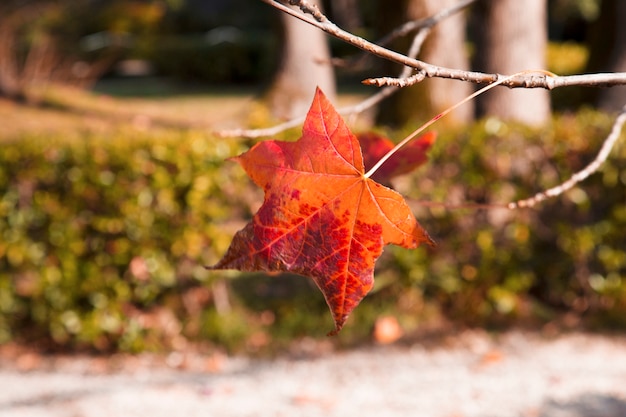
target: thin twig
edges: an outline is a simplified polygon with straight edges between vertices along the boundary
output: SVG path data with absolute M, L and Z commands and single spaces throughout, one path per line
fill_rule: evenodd
M 507 81 L 507 79 L 503 79 L 479 90 L 466 97 L 462 100 L 438 114 L 422 125 L 406 137 L 382 157 L 378 161 L 364 176 L 368 178 L 372 176 L 392 155 L 412 140 L 420 133 L 440 119 L 463 104 L 471 100 L 477 96 L 497 86 L 498 85 Z M 519 74 L 514 74 L 509 77 L 514 77 Z
M 360 113 L 377 104 L 387 97 L 393 94 L 401 87 L 414 84 L 423 80 L 425 77 L 421 71 L 416 74 L 410 75 L 414 70 L 410 67 L 404 66 L 398 78 L 398 85 L 391 85 L 375 94 L 356 106 L 353 106 L 355 111 L 347 112 L 351 117 L 356 114 Z M 431 30 L 431 27 L 425 27 L 419 30 L 415 35 L 407 53 L 407 56 L 412 57 L 416 57 L 419 53 L 424 42 Z
M 302 116 L 271 127 L 255 129 L 235 129 L 216 131 L 214 134 L 221 137 L 235 137 L 256 138 L 276 135 L 277 134 L 300 125 L 304 122 L 306 116 Z M 390 86 L 380 90 L 375 94 L 360 102 L 354 105 L 343 107 L 336 110 L 339 114 L 350 117 L 356 114 L 359 114 L 372 107 L 398 90 L 398 87 Z
M 305 14 L 299 13 L 273 0 L 261 0 L 266 3 L 352 45 L 372 54 L 404 65 L 403 73 L 396 79 L 389 77 L 366 80 L 365 83 L 387 87 L 380 92 L 380 96 L 392 94 L 397 88 L 407 84 L 409 78 L 438 77 L 472 82 L 480 84 L 487 83 L 489 88 L 499 84 L 512 88 L 542 88 L 550 90 L 560 87 L 573 86 L 605 87 L 609 86 L 626 85 L 626 73 L 605 73 L 558 76 L 545 72 L 536 72 L 526 71 L 510 76 L 452 69 L 433 65 L 418 60 L 409 54 L 403 55 L 366 40 L 341 29 L 325 17 L 317 7 L 311 5 L 305 0 L 289 0 L 290 4 L 298 6 Z M 562 194 L 597 171 L 607 159 L 619 136 L 626 119 L 626 104 L 615 121 L 596 158 L 584 168 L 559 185 L 537 194 L 530 198 L 509 203 L 506 208 L 513 209 L 524 207 L 531 207 L 547 199 Z M 408 142 L 418 133 L 445 114 L 445 112 L 436 117 L 398 144 L 397 148 Z M 370 176 L 392 154 L 388 152 L 365 176 Z M 397 33 L 407 33 L 412 29 L 407 25 L 398 29 Z M 410 68 L 417 70 L 418 74 L 410 76 Z
M 290 8 L 274 0 L 261 0 L 269 5 L 312 25 L 345 42 L 382 58 L 411 67 L 416 70 L 423 71 L 427 78 L 442 78 L 453 79 L 481 84 L 489 84 L 506 78 L 502 85 L 512 88 L 542 88 L 550 90 L 560 87 L 569 86 L 589 86 L 596 87 L 605 86 L 626 85 L 626 72 L 616 73 L 605 73 L 550 77 L 544 75 L 528 76 L 522 75 L 510 78 L 504 75 L 454 69 L 429 64 L 377 45 L 351 33 L 341 29 L 326 18 L 321 21 L 317 20 L 319 16 L 313 17 Z M 291 0 L 290 3 L 302 7 L 303 0 Z
M 261 0 L 269 5 L 317 27 L 334 36 L 373 54 L 405 65 L 403 72 L 398 78 L 387 77 L 365 80 L 365 83 L 384 87 L 377 93 L 358 104 L 337 110 L 341 115 L 353 115 L 365 111 L 391 95 L 400 87 L 422 80 L 426 77 L 438 77 L 462 80 L 478 83 L 490 83 L 497 82 L 510 87 L 537 88 L 545 88 L 550 89 L 567 86 L 606 86 L 626 84 L 626 73 L 606 73 L 564 76 L 550 76 L 546 74 L 532 73 L 524 76 L 508 77 L 498 74 L 488 74 L 459 70 L 453 70 L 424 63 L 408 55 L 403 55 L 386 49 L 340 29 L 330 21 L 315 7 L 307 3 L 296 0 L 289 2 L 301 6 L 306 11 L 311 10 L 317 17 L 313 17 L 298 12 L 273 0 Z M 272 127 L 261 129 L 235 129 L 216 132 L 217 135 L 225 137 L 240 137 L 255 138 L 274 135 L 283 131 L 297 126 L 305 121 L 303 116 Z M 436 14 L 439 20 L 452 14 L 447 9 Z M 406 74 L 407 68 L 424 68 L 412 76 Z M 462 2 L 457 5 L 453 6 L 452 10 L 459 10 Z M 432 17 L 422 22 L 438 21 Z
M 275 135 L 284 131 L 298 126 L 304 122 L 305 118 L 306 117 L 302 116 L 274 126 L 266 128 L 252 129 L 232 129 L 213 132 L 216 135 L 222 137 L 233 137 L 256 138 Z
M 521 208 L 529 208 L 548 199 L 562 194 L 597 171 L 606 160 L 619 137 L 624 124 L 626 123 L 626 104 L 615 120 L 610 132 L 604 142 L 596 158 L 584 168 L 573 175 L 566 181 L 557 186 L 536 194 L 533 197 L 506 204 L 493 203 L 487 204 L 473 203 L 469 202 L 457 204 L 418 200 L 412 201 L 417 205 L 428 207 L 442 207 L 448 210 L 469 209 L 477 210 L 484 209 L 507 209 L 511 210 Z
M 425 76 L 423 72 L 419 72 L 415 74 L 405 78 L 383 77 L 367 79 L 361 82 L 366 85 L 372 85 L 380 87 L 387 86 L 392 86 L 402 88 L 416 84 L 424 80 Z
M 410 21 L 405 23 L 377 41 L 376 44 L 380 46 L 384 46 L 388 44 L 396 38 L 404 36 L 413 31 L 425 28 L 432 28 L 441 21 L 467 7 L 477 0 L 462 0 L 448 8 L 444 9 L 429 17 L 424 19 Z
M 354 115 L 359 114 L 374 106 L 397 91 L 401 87 L 412 85 L 423 80 L 426 76 L 421 72 L 411 75 L 414 70 L 410 67 L 404 66 L 401 73 L 398 78 L 393 78 L 396 83 L 390 82 L 388 87 L 381 89 L 376 93 L 355 105 L 345 107 L 338 109 L 338 113 L 352 118 Z M 306 117 L 302 116 L 268 128 L 254 129 L 234 129 L 215 132 L 216 135 L 223 137 L 238 137 L 255 138 L 274 135 L 299 125 L 304 122 Z M 409 49 L 406 56 L 414 57 L 418 54 L 433 25 L 429 24 L 423 26 L 415 36 Z M 436 17 L 425 19 L 425 21 L 432 22 L 436 22 L 452 14 L 449 10 L 445 10 L 436 14 Z M 450 9 L 459 10 L 458 6 Z
M 465 209 L 472 210 L 483 210 L 504 209 L 508 209 L 508 206 L 505 204 L 491 203 L 490 204 L 484 203 L 473 203 L 469 202 L 465 203 L 450 203 L 433 201 L 419 200 L 415 200 L 409 199 L 413 204 L 419 206 L 435 208 L 443 208 L 447 210 L 461 210 Z
M 381 38 L 375 41 L 375 45 L 385 46 L 395 39 L 406 35 L 417 30 L 421 30 L 426 28 L 430 29 L 443 20 L 459 12 L 478 0 L 463 0 L 445 9 L 444 9 L 429 17 L 410 21 L 403 24 Z M 371 57 L 371 54 L 364 52 L 355 58 L 339 59 L 333 59 L 333 64 L 344 67 L 350 66 L 352 68 L 359 67 L 365 58 Z M 351 61 L 349 65 L 347 61 Z
M 620 135 L 621 130 L 626 120 L 626 104 L 622 109 L 615 121 L 611 130 L 595 159 L 584 168 L 573 175 L 566 181 L 554 187 L 536 194 L 533 197 L 509 203 L 507 208 L 512 209 L 528 207 L 532 207 L 538 203 L 550 198 L 557 196 L 569 190 L 592 174 L 595 173 L 606 160 Z
M 302 12 L 306 14 L 309 14 L 315 18 L 315 20 L 323 24 L 328 23 L 332 23 L 319 9 L 316 5 L 310 3 L 306 0 L 289 0 L 289 4 L 299 7 Z

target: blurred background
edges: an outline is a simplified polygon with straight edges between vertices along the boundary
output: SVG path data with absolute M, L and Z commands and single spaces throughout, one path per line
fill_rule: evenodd
M 288 349 L 294 341 L 317 340 L 340 347 L 408 339 L 427 330 L 454 327 L 622 330 L 626 324 L 626 154 L 624 135 L 600 171 L 566 194 L 530 210 L 458 209 L 426 205 L 422 202 L 501 204 L 527 197 L 564 181 L 594 158 L 626 98 L 624 89 L 561 88 L 551 92 L 496 89 L 437 123 L 438 137 L 425 167 L 394 182 L 438 245 L 411 251 L 389 246 L 377 264 L 376 287 L 356 310 L 340 335 L 329 341 L 325 336 L 333 324 L 323 298 L 311 280 L 295 276 L 206 271 L 226 250 L 232 237 L 256 212 L 263 198 L 237 165 L 224 160 L 246 150 L 258 140 L 216 136 L 218 129 L 266 127 L 305 113 L 317 84 L 339 105 L 356 103 L 377 91 L 359 84 L 364 77 L 399 75 L 400 68 L 374 58 L 283 15 L 262 2 L 249 0 L 3 0 L 0 10 L 0 345 L 29 345 L 42 351 L 127 352 L 191 350 L 268 354 Z M 618 0 L 480 1 L 436 27 L 419 57 L 441 66 L 505 73 L 542 68 L 561 74 L 626 71 L 626 3 Z M 396 94 L 356 119 L 354 129 L 375 129 L 397 141 L 442 110 L 471 93 L 477 87 L 457 81 L 429 80 Z M 381 0 L 338 0 L 322 4 L 329 17 L 343 28 L 371 40 L 380 39 L 402 23 L 432 15 L 454 1 L 402 0 L 394 7 Z M 388 47 L 405 52 L 415 31 L 392 40 Z M 279 140 L 298 139 L 299 127 L 276 135 Z

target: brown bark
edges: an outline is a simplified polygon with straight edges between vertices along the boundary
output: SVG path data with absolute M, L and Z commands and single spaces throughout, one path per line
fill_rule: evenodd
M 362 22 L 358 8 L 358 0 L 334 0 L 330 2 L 330 6 L 332 14 L 332 18 L 333 22 L 347 31 L 354 32 L 361 28 Z
M 317 85 L 331 101 L 335 101 L 336 92 L 334 71 L 330 61 L 331 56 L 326 35 L 321 31 L 310 25 L 284 13 L 280 13 L 280 18 L 284 33 L 280 64 L 274 80 L 267 94 L 267 101 L 274 116 L 283 119 L 289 119 L 305 115 L 310 105 Z M 311 1 L 319 6 L 319 1 Z
M 480 29 L 477 56 L 478 69 L 485 72 L 509 75 L 524 70 L 545 69 L 545 58 L 547 43 L 546 0 L 490 0 L 482 2 L 479 8 L 479 23 Z M 478 102 L 480 116 L 495 116 L 503 119 L 516 121 L 531 125 L 540 125 L 548 121 L 550 114 L 550 97 L 548 91 L 538 89 L 530 90 L 517 89 L 511 90 L 502 87 L 498 87 L 481 96 Z
M 18 52 L 20 49 L 20 41 L 19 34 L 21 27 L 27 19 L 36 17 L 39 11 L 34 7 L 29 7 L 17 8 L 14 4 L 3 4 L 0 8 L 0 95 L 7 98 L 18 101 L 24 101 L 27 99 L 26 94 L 26 87 L 24 71 L 24 65 L 21 61 Z M 33 55 L 33 47 L 28 52 L 26 62 L 34 62 Z
M 470 66 L 469 58 L 465 48 L 466 17 L 464 13 L 458 13 L 439 22 L 434 28 L 425 44 L 424 49 L 420 57 L 423 61 L 446 67 L 468 70 Z M 456 81 L 437 78 L 432 78 L 424 81 L 423 89 L 427 102 L 427 107 L 433 116 L 450 107 L 471 94 L 473 89 L 470 84 Z M 441 10 L 456 4 L 457 0 L 413 0 L 409 6 L 409 17 L 414 18 L 421 16 L 430 16 Z M 452 112 L 447 118 L 460 123 L 470 123 L 473 119 L 474 109 L 473 102 L 465 104 Z
M 614 38 L 612 41 L 613 46 L 611 50 L 611 54 L 607 70 L 610 72 L 626 72 L 626 1 L 621 0 L 610 2 L 612 4 L 614 13 L 609 17 L 613 19 L 615 29 L 614 34 Z M 607 89 L 601 90 L 598 99 L 598 107 L 605 111 L 617 111 L 626 105 L 626 86 L 618 86 Z

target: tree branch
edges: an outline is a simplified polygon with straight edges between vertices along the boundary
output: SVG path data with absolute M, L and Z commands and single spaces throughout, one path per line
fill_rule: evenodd
M 274 0 L 261 0 L 269 5 L 312 25 L 337 38 L 347 43 L 379 57 L 404 65 L 423 72 L 426 78 L 445 78 L 471 82 L 479 84 L 489 84 L 507 77 L 506 75 L 485 73 L 447 68 L 429 64 L 375 44 L 339 28 L 321 13 L 318 8 L 310 4 L 305 0 L 290 0 L 290 4 L 298 6 L 303 13 L 290 8 Z M 531 75 L 514 77 L 501 84 L 511 88 L 544 88 L 550 90 L 560 87 L 571 86 L 579 86 L 602 87 L 618 85 L 626 85 L 626 73 L 607 73 L 549 77 L 544 75 Z
M 419 29 L 409 50 L 406 55 L 395 52 L 345 31 L 336 26 L 314 5 L 305 0 L 289 0 L 290 4 L 298 6 L 302 12 L 290 8 L 275 0 L 261 0 L 269 5 L 312 25 L 335 37 L 376 56 L 404 65 L 402 72 L 398 77 L 383 77 L 364 80 L 365 84 L 383 87 L 379 92 L 358 104 L 340 109 L 338 113 L 351 115 L 362 112 L 386 98 L 402 87 L 420 82 L 427 77 L 431 78 L 435 77 L 467 81 L 479 84 L 489 84 L 496 83 L 512 88 L 544 88 L 550 90 L 560 87 L 572 86 L 603 87 L 626 85 L 626 73 L 603 73 L 560 76 L 543 71 L 525 71 L 513 76 L 466 71 L 436 66 L 415 59 L 431 28 L 438 22 L 474 2 L 476 0 L 462 0 L 457 4 L 426 19 L 406 23 L 382 39 L 379 43 L 383 44 L 398 36 L 403 36 L 413 30 Z M 503 205 L 488 205 L 483 208 L 505 207 L 511 209 L 531 207 L 545 200 L 562 194 L 597 171 L 607 159 L 619 137 L 626 120 L 626 104 L 617 117 L 596 158 L 584 168 L 559 185 L 536 194 L 532 197 Z M 241 129 L 218 132 L 220 136 L 242 136 L 252 138 L 273 135 L 303 123 L 304 116 L 270 128 L 249 130 Z M 462 206 L 475 208 L 481 205 L 470 204 Z M 418 73 L 412 74 L 415 69 Z
M 350 106 L 337 109 L 338 113 L 352 117 L 374 106 L 397 91 L 401 87 L 412 85 L 421 81 L 425 78 L 424 74 L 420 72 L 412 75 L 413 69 L 410 67 L 404 66 L 398 78 L 389 78 L 390 81 L 387 87 L 380 90 L 378 92 L 357 104 Z M 304 122 L 305 117 L 303 116 L 272 127 L 261 129 L 235 129 L 216 132 L 217 135 L 223 137 L 240 137 L 255 138 L 267 136 L 271 136 L 286 130 L 297 126 Z M 457 5 L 445 10 L 429 18 L 419 22 L 423 23 L 414 27 L 419 29 L 414 38 L 407 54 L 410 58 L 417 56 L 424 42 L 434 25 L 441 20 L 453 14 L 453 12 L 462 9 Z M 467 0 L 463 3 L 468 4 L 476 0 Z
M 550 198 L 557 196 L 569 190 L 592 174 L 595 173 L 606 160 L 620 135 L 621 130 L 626 120 L 626 104 L 615 120 L 611 130 L 604 142 L 598 154 L 594 160 L 584 168 L 573 175 L 566 181 L 559 185 L 539 193 L 530 198 L 509 203 L 507 207 L 512 209 L 528 207 L 532 207 L 538 203 Z
M 431 29 L 441 21 L 451 16 L 476 2 L 478 0 L 462 0 L 457 3 L 447 8 L 442 10 L 431 16 L 423 19 L 413 20 L 405 23 L 401 25 L 375 42 L 376 45 L 385 46 L 395 39 L 406 35 L 416 30 Z M 334 64 L 344 67 L 350 66 L 351 69 L 357 68 L 361 66 L 365 58 L 372 58 L 371 54 L 364 52 L 358 56 L 345 59 L 337 58 L 332 60 Z M 413 58 L 417 56 L 406 55 Z
M 460 11 L 478 0 L 461 0 L 456 4 L 433 15 L 428 18 L 410 21 L 405 23 L 388 34 L 379 40 L 375 42 L 377 45 L 382 46 L 386 45 L 396 38 L 404 36 L 413 31 L 425 28 L 431 29 L 442 20 Z

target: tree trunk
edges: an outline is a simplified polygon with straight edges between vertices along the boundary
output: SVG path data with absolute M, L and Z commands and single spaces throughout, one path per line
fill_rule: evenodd
M 274 116 L 283 119 L 289 119 L 305 115 L 311 104 L 316 86 L 320 87 L 331 102 L 335 101 L 336 93 L 334 71 L 330 63 L 331 55 L 325 34 L 320 30 L 285 13 L 280 13 L 280 17 L 284 36 L 283 41 L 280 64 L 276 75 L 267 95 L 267 101 Z M 320 5 L 320 1 L 316 0 L 310 2 Z
M 613 21 L 614 33 L 614 37 L 609 41 L 612 45 L 607 71 L 610 72 L 626 72 L 626 1 L 621 0 L 609 2 L 613 7 L 613 12 L 610 16 Z M 618 86 L 600 90 L 598 100 L 598 107 L 602 110 L 609 112 L 619 111 L 622 107 L 626 105 L 626 86 Z
M 427 79 L 415 86 L 404 88 L 385 101 L 379 110 L 378 121 L 385 124 L 402 125 L 414 118 L 429 119 L 472 93 L 472 86 L 467 83 L 443 79 Z M 465 48 L 465 35 L 466 19 L 462 12 L 441 21 L 433 28 L 418 57 L 425 62 L 452 68 L 469 69 L 469 61 Z M 395 7 L 390 7 L 387 2 L 379 1 L 380 30 L 383 35 L 407 21 L 426 18 L 456 3 L 456 0 L 405 0 Z M 454 123 L 469 123 L 473 117 L 473 103 L 468 103 L 451 113 L 444 121 Z M 392 49 L 406 53 L 414 34 L 413 32 L 409 37 L 392 45 Z M 401 67 L 386 65 L 383 71 L 390 76 L 398 75 Z
M 343 29 L 353 33 L 357 32 L 362 27 L 362 22 L 358 8 L 358 0 L 334 0 L 330 2 L 330 8 L 332 13 L 331 20 L 336 24 Z
M 0 5 L 0 96 L 16 101 L 23 102 L 27 99 L 26 95 L 24 77 L 22 69 L 22 65 L 18 54 L 20 42 L 19 36 L 21 27 L 23 25 L 25 18 L 36 16 L 31 7 L 24 7 L 20 9 L 11 3 L 8 3 Z
M 535 69 L 545 69 L 545 58 L 547 43 L 546 0 L 487 0 L 479 4 L 477 64 L 479 70 L 491 73 L 498 73 L 508 75 L 524 70 Z M 479 115 L 495 116 L 505 120 L 517 121 L 530 125 L 540 125 L 546 123 L 550 116 L 550 97 L 548 91 L 541 89 L 520 89 L 510 90 L 504 87 L 498 87 L 481 96 L 478 101 Z
M 434 27 L 419 58 L 424 61 L 436 65 L 464 70 L 469 70 L 470 66 L 469 58 L 465 48 L 466 36 L 466 17 L 464 13 L 458 13 L 443 20 Z M 468 83 L 438 78 L 424 80 L 423 93 L 427 101 L 426 106 L 433 116 L 450 107 L 465 98 L 473 92 L 472 85 Z M 446 8 L 453 6 L 459 0 L 413 0 L 409 7 L 409 17 L 414 19 L 420 16 L 430 16 Z M 469 123 L 473 120 L 474 110 L 474 102 L 468 102 L 454 111 L 446 118 L 458 123 Z

